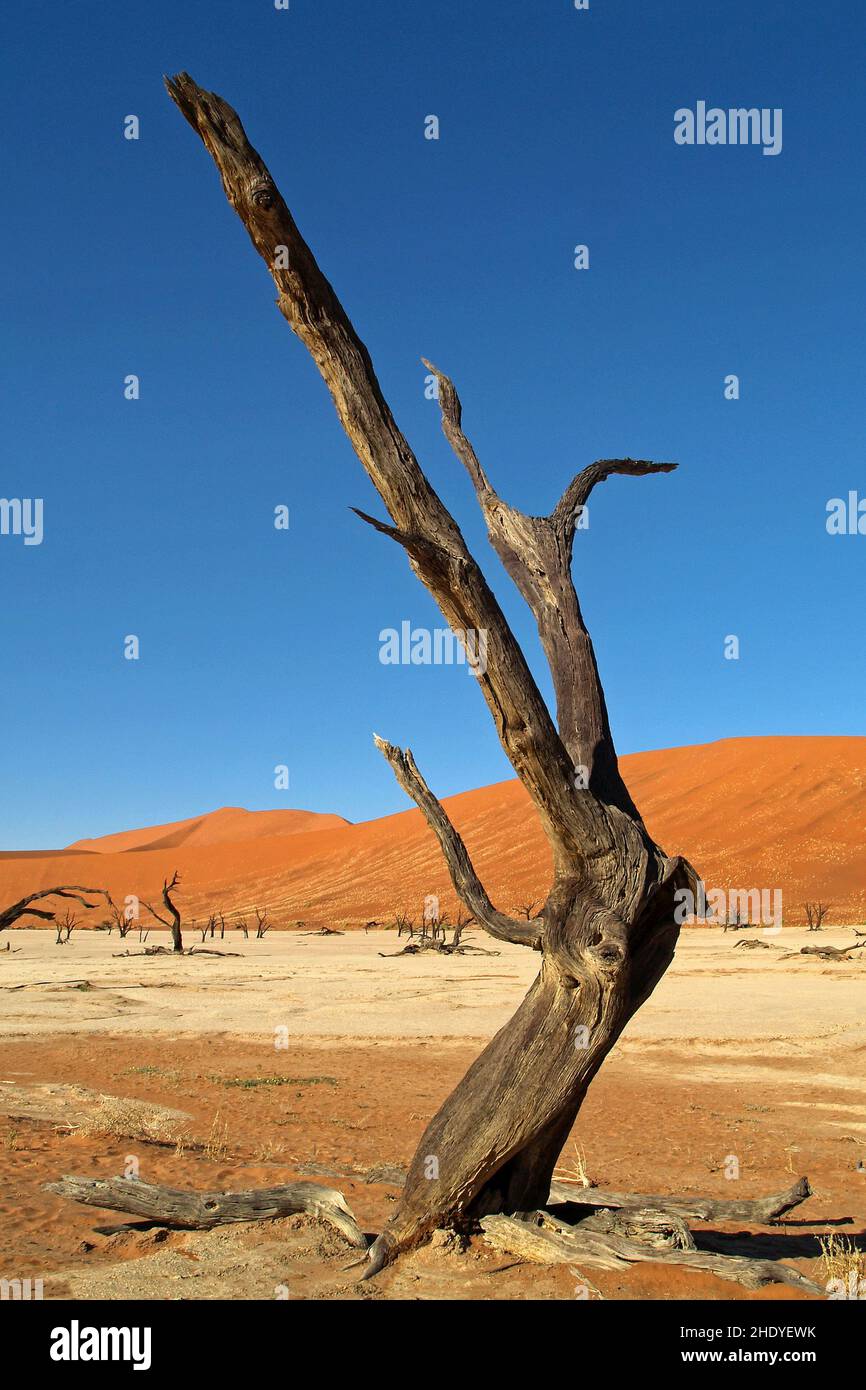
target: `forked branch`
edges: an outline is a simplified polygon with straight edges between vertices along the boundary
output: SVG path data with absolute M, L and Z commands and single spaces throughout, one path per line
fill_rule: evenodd
M 678 465 L 629 459 L 603 460 L 587 466 L 574 478 L 549 516 L 528 516 L 505 502 L 493 488 L 464 430 L 461 403 L 453 381 L 425 358 L 423 363 L 437 378 L 443 432 L 471 478 L 484 516 L 491 544 L 535 617 L 553 679 L 557 703 L 558 730 L 574 764 L 577 788 L 585 790 L 639 822 L 639 815 L 621 777 L 593 647 L 580 608 L 571 572 L 574 534 L 592 489 L 613 473 L 637 476 L 672 471 Z
M 333 398 L 339 418 L 361 462 L 382 499 L 394 525 L 391 534 L 409 549 L 413 569 L 434 597 L 454 633 L 485 633 L 487 659 L 478 679 L 504 749 L 537 809 L 558 869 L 567 871 L 586 855 L 601 856 L 611 852 L 614 838 L 606 819 L 591 797 L 574 795 L 574 768 L 516 639 L 455 522 L 425 476 L 384 399 L 370 356 L 296 225 L 263 160 L 251 146 L 236 112 L 221 98 L 200 88 L 186 73 L 165 81 L 170 95 L 204 143 L 217 165 L 225 192 L 270 271 L 278 291 L 278 307 L 311 354 Z
M 375 735 L 374 741 L 391 766 L 400 785 L 416 802 L 439 840 L 455 890 L 460 899 L 483 928 L 497 939 L 541 949 L 543 923 L 522 922 L 511 918 L 495 909 L 477 875 L 470 860 L 463 840 L 449 819 L 441 804 L 426 784 L 409 749 L 403 751 Z

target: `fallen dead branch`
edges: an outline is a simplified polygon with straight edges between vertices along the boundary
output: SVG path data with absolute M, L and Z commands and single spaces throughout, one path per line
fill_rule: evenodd
M 771 943 L 765 942 L 757 938 L 744 938 L 735 943 L 734 950 L 743 947 L 747 949 L 755 949 L 759 948 L 766 949 L 772 949 Z
M 616 1209 L 651 1209 L 682 1217 L 687 1220 L 716 1221 L 740 1220 L 759 1224 L 771 1222 L 807 1199 L 812 1193 L 808 1178 L 802 1177 L 785 1191 L 765 1198 L 738 1200 L 683 1195 L 679 1196 L 664 1196 L 608 1191 L 595 1188 L 585 1188 L 567 1179 L 556 1180 L 551 1184 L 549 1204 L 572 1203 L 586 1207 Z
M 67 1175 L 57 1182 L 45 1185 L 47 1190 L 80 1203 L 143 1217 L 161 1225 L 191 1229 L 209 1229 L 219 1225 L 277 1218 L 296 1213 L 305 1213 L 332 1224 L 354 1248 L 366 1249 L 367 1242 L 342 1194 L 337 1190 L 306 1182 L 301 1182 L 277 1187 L 236 1192 L 199 1192 L 178 1190 L 120 1178 L 96 1179 Z
M 491 950 L 463 942 L 449 942 L 428 937 L 411 942 L 397 952 L 379 952 L 378 955 L 383 958 L 391 958 L 408 955 L 416 955 L 431 951 L 438 954 L 447 955 L 480 954 L 486 956 L 498 956 L 502 954 L 497 950 Z
M 203 955 L 221 957 L 246 958 L 242 953 L 220 950 L 212 948 L 192 947 L 185 954 L 189 956 L 198 955 Z
M 856 942 L 849 947 L 837 948 L 829 946 L 806 946 L 801 948 L 799 952 L 791 952 L 779 958 L 783 960 L 797 959 L 802 956 L 814 956 L 827 961 L 840 961 L 863 960 L 863 957 L 853 955 L 852 953 L 866 946 L 866 940 Z
M 34 987 L 52 986 L 57 987 L 69 986 L 88 989 L 93 987 L 88 980 L 81 978 L 68 980 L 48 980 L 32 981 L 1 987 L 11 992 Z
M 225 951 L 200 947 L 192 947 L 179 951 L 175 951 L 159 945 L 146 948 L 142 951 L 126 951 L 118 953 L 113 953 L 113 958 L 134 958 L 164 956 L 176 957 L 209 956 L 244 958 L 243 953 Z
M 498 1251 L 538 1263 L 553 1264 L 575 1261 L 600 1268 L 621 1269 L 635 1262 L 658 1262 L 703 1270 L 753 1289 L 769 1283 L 785 1283 L 819 1295 L 823 1290 L 796 1270 L 778 1261 L 708 1253 L 696 1249 L 690 1232 L 677 1218 L 665 1213 L 644 1210 L 626 1213 L 630 1235 L 587 1227 L 585 1221 L 573 1226 L 543 1213 L 531 1213 L 524 1219 L 499 1215 L 482 1218 L 481 1223 L 486 1242 Z M 690 1248 L 681 1248 L 685 1237 L 691 1242 Z

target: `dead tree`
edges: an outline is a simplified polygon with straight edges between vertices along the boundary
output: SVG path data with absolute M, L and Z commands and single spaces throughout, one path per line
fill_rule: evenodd
M 465 845 L 408 751 L 375 737 L 403 789 L 416 801 L 440 843 L 457 896 L 489 935 L 541 953 L 541 971 L 513 1018 L 497 1033 L 429 1124 L 414 1156 L 396 1212 L 372 1248 L 365 1278 L 437 1228 L 544 1206 L 554 1168 L 590 1082 L 633 1013 L 648 997 L 672 959 L 679 928 L 675 918 L 678 890 L 698 891 L 696 874 L 681 857 L 669 858 L 652 840 L 621 777 L 593 648 L 570 573 L 576 522 L 594 487 L 615 474 L 638 476 L 671 471 L 676 465 L 618 458 L 593 462 L 574 478 L 549 516 L 524 516 L 497 495 L 462 428 L 460 400 L 451 381 L 435 367 L 444 432 L 474 485 L 493 546 L 535 617 L 553 678 L 557 709 L 555 725 L 523 653 L 456 522 L 425 476 L 382 394 L 370 357 L 232 107 L 182 73 L 166 83 L 170 95 L 213 156 L 227 196 L 273 276 L 279 310 L 310 352 L 331 394 L 341 423 L 390 516 L 390 524 L 358 512 L 379 532 L 398 543 L 455 633 L 485 635 L 486 660 L 472 666 L 504 749 L 534 805 L 553 854 L 553 883 L 537 921 L 514 920 L 494 907 L 469 858 Z
M 106 889 L 84 887 L 76 885 L 63 885 L 56 887 L 37 891 L 20 900 L 4 910 L 0 910 L 0 931 L 8 928 L 16 921 L 23 917 L 28 916 L 51 922 L 56 920 L 56 911 L 30 907 L 33 902 L 52 896 L 73 899 L 89 910 L 99 905 L 88 901 L 81 895 L 103 896 L 110 904 L 111 900 Z
M 806 902 L 804 905 L 809 932 L 816 932 L 823 929 L 823 923 L 830 910 L 830 905 L 824 902 Z
M 405 932 L 411 939 L 414 934 L 414 919 L 409 916 L 404 910 L 399 910 L 394 913 L 394 925 L 397 930 L 398 938 L 402 937 Z
M 259 908 L 255 906 L 254 910 L 256 918 L 256 939 L 262 939 L 270 929 L 272 925 L 270 920 L 268 911 L 261 912 Z
M 111 919 L 107 919 L 110 934 L 112 927 L 116 927 L 122 940 L 123 940 L 134 926 L 136 921 L 134 912 L 130 906 L 123 908 L 119 907 L 108 895 L 108 905 Z
M 474 915 L 465 913 L 461 906 L 457 911 L 456 919 L 454 923 L 451 947 L 459 947 L 464 933 L 467 929 L 475 920 Z
M 157 913 L 151 905 L 145 902 L 143 904 L 153 917 L 172 932 L 173 952 L 178 953 L 183 953 L 183 946 L 181 926 L 181 915 L 169 894 L 180 884 L 179 872 L 175 870 L 171 881 L 164 880 L 162 895 L 163 903 L 170 916 L 166 918 Z
M 534 919 L 538 908 L 542 905 L 534 899 L 523 904 L 516 905 L 512 910 L 516 912 L 519 917 L 527 921 Z
M 77 916 L 72 909 L 67 909 L 62 919 L 55 917 L 55 924 L 57 931 L 56 944 L 68 944 L 72 933 L 77 923 Z

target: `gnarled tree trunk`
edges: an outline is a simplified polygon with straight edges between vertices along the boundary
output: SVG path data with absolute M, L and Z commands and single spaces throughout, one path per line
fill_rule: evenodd
M 597 461 L 578 473 L 549 517 L 527 517 L 496 495 L 463 431 L 459 398 L 450 380 L 435 368 L 444 432 L 473 481 L 493 545 L 535 616 L 557 693 L 555 726 L 517 641 L 454 520 L 427 480 L 384 399 L 368 353 L 304 240 L 264 163 L 249 143 L 236 112 L 184 74 L 167 80 L 169 94 L 212 154 L 227 195 L 273 276 L 278 307 L 310 352 L 328 387 L 342 425 L 390 515 L 390 524 L 358 514 L 401 545 L 455 633 L 486 634 L 486 656 L 474 669 L 503 747 L 537 811 L 553 854 L 553 883 L 538 920 L 514 921 L 495 908 L 474 870 L 462 841 L 410 755 L 377 738 L 377 744 L 439 838 L 456 892 L 481 927 L 497 938 L 540 951 L 541 971 L 515 1016 L 492 1040 L 430 1123 L 413 1159 L 397 1211 L 371 1250 L 367 1276 L 436 1227 L 545 1205 L 555 1164 L 590 1082 L 631 1016 L 652 991 L 671 960 L 678 931 L 674 913 L 676 890 L 695 886 L 693 870 L 682 858 L 668 858 L 649 836 L 621 778 L 593 649 L 570 574 L 573 540 L 580 512 L 594 486 L 613 474 L 643 475 L 673 469 L 673 464 L 622 459 Z
M 177 888 L 180 882 L 178 871 L 176 869 L 171 880 L 164 880 L 162 892 L 163 905 L 169 914 L 168 919 L 157 913 L 151 905 L 147 903 L 143 904 L 154 918 L 170 930 L 172 937 L 172 945 L 173 953 L 183 954 L 183 944 L 181 924 L 181 915 L 171 897 L 171 892 Z

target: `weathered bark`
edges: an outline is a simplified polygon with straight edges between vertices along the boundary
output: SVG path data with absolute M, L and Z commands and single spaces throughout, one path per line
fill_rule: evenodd
M 583 1223 L 572 1228 L 545 1215 L 541 1225 L 503 1215 L 492 1215 L 481 1220 L 485 1240 L 497 1250 L 534 1262 L 554 1264 L 576 1262 L 597 1268 L 622 1269 L 632 1263 L 648 1261 L 699 1269 L 754 1289 L 770 1283 L 784 1283 L 819 1295 L 825 1291 L 796 1270 L 775 1260 L 709 1253 L 692 1248 L 677 1248 L 675 1241 L 654 1243 L 653 1238 L 640 1240 L 610 1232 L 584 1229 Z M 659 1214 L 646 1211 L 640 1214 L 646 1235 L 661 1226 L 649 1218 Z
M 47 921 L 55 921 L 56 911 L 34 908 L 29 904 L 47 897 L 56 896 L 77 901 L 89 910 L 94 908 L 99 904 L 88 902 L 83 895 L 103 896 L 110 901 L 106 889 L 84 887 L 77 885 L 63 885 L 56 887 L 37 891 L 20 900 L 0 912 L 0 931 L 8 928 L 16 921 L 25 916 L 35 917 Z
M 812 1196 L 808 1178 L 802 1177 L 788 1189 L 781 1193 L 758 1199 L 719 1199 L 694 1196 L 662 1196 L 616 1192 L 593 1188 L 582 1188 L 562 1179 L 552 1182 L 549 1197 L 549 1203 L 571 1203 L 585 1207 L 628 1210 L 649 1208 L 689 1219 L 708 1220 L 741 1220 L 753 1223 L 771 1222 Z
M 541 972 L 513 1019 L 497 1034 L 432 1121 L 411 1164 L 399 1208 L 372 1250 L 368 1274 L 438 1226 L 470 1221 L 488 1212 L 526 1210 L 546 1201 L 555 1163 L 590 1082 L 630 1017 L 651 992 L 671 959 L 678 931 L 673 908 L 676 889 L 695 886 L 694 871 L 680 858 L 669 859 L 651 840 L 620 777 L 596 662 L 571 578 L 572 545 L 579 512 L 594 486 L 614 473 L 640 475 L 669 470 L 676 466 L 624 459 L 599 461 L 578 473 L 549 517 L 526 517 L 496 497 L 462 429 L 460 404 L 451 382 L 437 370 L 444 431 L 473 478 L 493 544 L 537 619 L 557 694 L 558 730 L 506 619 L 454 520 L 431 486 L 391 414 L 364 346 L 232 108 L 183 74 L 167 81 L 168 92 L 213 156 L 226 193 L 274 278 L 278 308 L 310 352 L 331 394 L 341 423 L 391 517 L 390 524 L 358 514 L 400 545 L 456 634 L 485 634 L 485 659 L 474 671 L 505 751 L 534 804 L 552 851 L 555 877 L 537 921 L 513 920 L 494 907 L 476 874 L 462 840 L 410 756 L 377 737 L 377 744 L 437 835 L 457 894 L 482 927 L 497 938 L 541 951 Z
M 67 1175 L 58 1182 L 46 1185 L 46 1190 L 80 1203 L 144 1217 L 162 1225 L 191 1229 L 209 1229 L 218 1225 L 276 1218 L 296 1213 L 306 1213 L 334 1225 L 353 1247 L 366 1248 L 367 1242 L 343 1196 L 338 1190 L 307 1182 L 238 1192 L 203 1192 L 185 1191 L 118 1178 L 103 1180 Z

